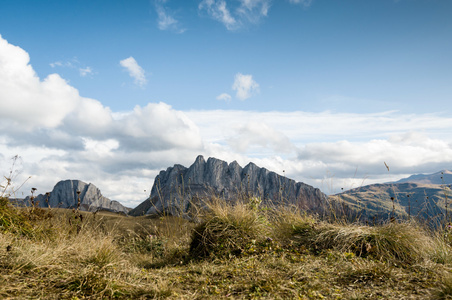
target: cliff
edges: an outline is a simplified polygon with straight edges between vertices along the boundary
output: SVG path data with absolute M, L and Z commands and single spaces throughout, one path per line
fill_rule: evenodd
M 318 189 L 303 183 L 295 181 L 250 163 L 243 168 L 235 161 L 229 164 L 224 161 L 214 158 L 209 158 L 206 162 L 203 156 L 198 156 L 195 162 L 188 168 L 181 165 L 175 165 L 162 172 L 155 178 L 150 197 L 128 213 L 135 216 L 143 215 L 168 214 L 177 215 L 188 211 L 192 203 L 201 201 L 215 197 L 229 201 L 235 201 L 240 198 L 245 199 L 253 196 L 261 198 L 264 204 L 270 205 L 275 204 L 293 204 L 305 210 L 317 211 L 324 205 L 327 197 Z
M 35 197 L 34 201 L 38 206 L 43 207 L 73 208 L 77 208 L 78 203 L 78 199 L 80 196 L 80 210 L 86 211 L 105 210 L 120 212 L 127 214 L 129 210 L 117 201 L 111 200 L 103 196 L 97 187 L 90 183 L 88 184 L 79 180 L 65 180 L 57 183 L 49 195 L 41 194 Z M 26 205 L 30 205 L 32 200 L 28 196 L 24 201 Z M 79 190 L 80 195 L 76 194 Z

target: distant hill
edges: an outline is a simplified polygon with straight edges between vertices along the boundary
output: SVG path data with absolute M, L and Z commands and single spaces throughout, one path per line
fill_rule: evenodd
M 79 180 L 65 180 L 57 183 L 53 189 L 48 195 L 44 194 L 40 194 L 33 199 L 35 204 L 41 207 L 77 208 L 78 204 L 78 198 L 80 198 L 80 210 L 87 211 L 105 210 L 115 212 L 121 212 L 127 214 L 131 210 L 117 201 L 111 200 L 103 196 L 97 187 L 90 183 L 88 184 Z M 29 196 L 24 199 L 24 205 L 31 206 L 31 198 Z M 78 196 L 77 192 L 81 192 Z
M 452 181 L 452 172 L 446 170 L 431 174 L 425 175 L 423 174 L 413 175 L 407 178 L 392 183 L 376 184 L 369 185 L 353 189 L 331 196 L 329 200 L 344 204 L 355 212 L 359 210 L 359 215 L 364 219 L 371 219 L 374 217 L 381 219 L 387 219 L 392 215 L 393 207 L 395 216 L 399 218 L 420 217 L 434 222 L 438 222 L 446 217 L 446 205 L 448 218 L 452 220 L 452 193 L 451 189 Z
M 448 170 L 445 170 L 431 174 L 421 174 L 411 175 L 410 177 L 399 180 L 394 183 L 403 183 L 407 182 L 423 184 L 433 184 L 438 185 L 445 184 L 447 185 L 452 184 L 452 172 Z
M 243 168 L 235 161 L 229 164 L 224 161 L 214 158 L 208 158 L 207 162 L 202 156 L 198 156 L 195 162 L 188 168 L 178 164 L 161 171 L 155 179 L 149 198 L 128 213 L 133 216 L 163 214 L 161 213 L 176 214 L 187 212 L 193 202 L 217 197 L 229 201 L 235 201 L 239 198 L 255 196 L 260 197 L 264 203 L 270 204 L 285 203 L 291 203 L 305 210 L 319 210 L 326 202 L 327 197 L 318 189 L 303 183 L 295 181 L 250 163 Z

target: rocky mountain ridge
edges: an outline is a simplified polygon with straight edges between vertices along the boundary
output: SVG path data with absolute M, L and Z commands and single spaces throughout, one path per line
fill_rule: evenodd
M 91 183 L 88 184 L 79 180 L 64 180 L 57 183 L 49 194 L 40 194 L 33 199 L 35 205 L 42 207 L 77 208 L 78 204 L 78 200 L 80 197 L 80 210 L 87 211 L 105 210 L 127 214 L 130 209 L 125 207 L 117 201 L 108 199 L 102 195 L 100 190 L 96 186 Z M 25 205 L 31 205 L 31 197 L 29 196 L 24 199 Z M 77 192 L 81 192 L 78 195 Z
M 452 172 L 448 170 L 444 170 L 431 174 L 418 174 L 412 175 L 407 178 L 404 178 L 397 181 L 394 183 L 409 183 L 430 184 L 434 184 L 439 185 L 444 184 L 449 185 L 447 184 L 452 184 Z
M 152 215 L 166 213 L 176 215 L 189 211 L 192 202 L 215 197 L 229 201 L 235 201 L 240 198 L 260 197 L 265 204 L 278 204 L 282 203 L 293 204 L 304 210 L 317 210 L 324 206 L 327 196 L 318 189 L 303 183 L 295 181 L 250 163 L 243 168 L 235 161 L 229 164 L 226 162 L 212 157 L 205 160 L 203 156 L 198 156 L 193 164 L 188 168 L 178 164 L 161 171 L 155 179 L 149 198 L 128 213 L 135 216 L 144 215 Z
M 402 218 L 419 217 L 425 220 L 430 220 L 434 219 L 436 223 L 445 218 L 452 218 L 451 204 L 452 196 L 452 172 L 444 170 L 431 174 L 418 174 L 407 177 L 394 182 L 368 185 L 356 188 L 331 196 L 330 200 L 339 203 L 344 203 L 350 208 L 356 212 L 365 219 L 370 219 L 374 217 L 381 219 L 387 219 L 391 216 Z

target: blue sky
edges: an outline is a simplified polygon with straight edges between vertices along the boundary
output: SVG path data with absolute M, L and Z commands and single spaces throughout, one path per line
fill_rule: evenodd
M 250 21 L 234 12 L 240 5 L 240 1 L 225 2 L 233 17 L 244 22 L 231 30 L 211 17 L 206 9 L 198 9 L 201 1 L 2 1 L 0 8 L 4 13 L 1 19 L 2 36 L 10 42 L 27 50 L 31 56 L 31 64 L 42 78 L 56 71 L 79 90 L 81 95 L 97 99 L 114 110 L 130 110 L 137 104 L 144 105 L 150 101 L 163 101 L 170 104 L 176 109 L 206 109 L 299 110 L 320 111 L 324 110 L 372 112 L 376 110 L 395 109 L 411 112 L 422 111 L 435 111 L 435 105 L 442 106 L 451 96 L 452 40 L 451 1 L 314 1 L 308 6 L 287 1 L 256 1 L 256 7 L 249 13 L 255 20 Z M 231 89 L 235 74 L 251 74 L 259 86 L 259 93 L 248 101 L 231 101 L 223 104 L 215 99 L 222 93 L 235 94 Z M 147 83 L 141 88 L 134 85 L 117 62 L 131 55 L 145 71 Z M 170 26 L 165 30 L 158 29 L 158 7 L 177 22 L 174 28 Z M 92 73 L 82 78 L 76 69 L 49 66 L 54 62 L 71 63 L 77 68 L 90 68 Z M 266 16 L 259 13 L 262 3 L 269 3 Z M 343 104 L 339 99 L 348 99 Z
M 20 180 L 31 174 L 30 185 L 36 185 L 42 193 L 51 189 L 57 180 L 71 178 L 89 181 L 100 187 L 106 196 L 133 206 L 141 201 L 143 187 L 149 189 L 158 171 L 176 163 L 191 164 L 199 153 L 245 164 L 251 161 L 275 171 L 324 189 L 326 178 L 334 177 L 335 187 L 354 186 L 365 179 L 366 183 L 395 179 L 412 173 L 431 172 L 451 168 L 452 156 L 451 116 L 452 78 L 452 2 L 429 0 L 311 0 L 261 0 L 49 1 L 2 0 L 0 4 L 0 31 L 2 46 L 0 50 L 0 102 L 0 151 L 3 170 L 7 170 L 10 157 L 19 153 L 23 161 Z M 389 175 L 382 161 L 393 165 Z

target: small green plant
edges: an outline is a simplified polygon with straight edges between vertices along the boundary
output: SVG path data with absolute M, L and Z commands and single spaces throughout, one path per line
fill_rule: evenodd
M 165 254 L 165 250 L 166 242 L 163 238 L 159 238 L 158 236 L 150 234 L 144 237 L 133 237 L 127 242 L 126 247 L 127 251 L 145 254 L 150 254 L 156 257 L 161 257 Z

